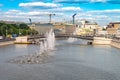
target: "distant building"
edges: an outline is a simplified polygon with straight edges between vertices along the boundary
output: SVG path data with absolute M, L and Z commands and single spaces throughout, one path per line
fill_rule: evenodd
M 120 39 L 120 28 L 118 28 L 117 31 L 116 37 L 119 37 Z
M 97 23 L 92 21 L 91 22 L 84 19 L 80 20 L 82 21 L 76 22 L 77 25 L 79 25 L 79 29 L 77 31 L 79 35 L 86 34 L 95 34 L 97 30 L 98 28 L 99 30 L 99 27 Z
M 82 28 L 88 29 L 92 29 L 90 30 L 96 29 L 97 26 L 98 28 L 98 24 L 95 22 L 91 21 L 91 22 L 84 19 L 81 20 L 82 26 Z
M 73 34 L 75 35 L 76 30 L 77 26 L 72 24 L 60 23 L 62 24 L 54 24 L 54 31 L 57 32 L 55 33 L 59 35 L 60 34 L 74 35 Z
M 54 25 L 54 31 L 56 35 L 66 34 L 65 33 L 65 25 L 67 24 L 61 23 L 57 23 L 55 24 Z
M 66 25 L 65 26 L 65 33 L 68 35 L 73 35 L 75 33 L 75 29 L 76 29 L 74 25 L 70 24 Z
M 53 24 L 48 23 L 44 23 L 42 24 L 34 24 L 30 25 L 31 30 L 32 29 L 36 29 L 34 30 L 38 31 L 39 34 L 42 35 L 44 34 L 51 29 L 53 29 Z
M 115 35 L 117 33 L 117 29 L 113 28 L 107 28 L 107 34 L 111 35 Z
M 120 27 L 120 22 L 112 22 L 107 25 L 107 30 L 108 34 L 114 35 L 119 33 L 117 32 Z
M 111 24 L 110 22 L 108 26 L 107 24 L 107 28 L 113 28 L 117 29 L 120 28 L 120 22 L 111 22 Z

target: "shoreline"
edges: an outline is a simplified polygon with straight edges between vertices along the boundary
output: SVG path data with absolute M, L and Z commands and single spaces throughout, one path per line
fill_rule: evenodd
M 7 41 L 2 41 L 0 42 L 0 46 L 4 46 L 14 44 L 14 40 L 9 40 Z

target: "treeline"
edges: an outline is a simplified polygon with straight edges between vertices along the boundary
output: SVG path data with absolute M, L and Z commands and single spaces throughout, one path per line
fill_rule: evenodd
M 1 22 L 0 23 L 0 36 L 4 36 L 13 35 L 21 36 L 28 35 L 33 35 L 38 34 L 38 32 L 32 29 L 30 29 L 28 25 L 24 23 L 16 24 L 9 24 Z

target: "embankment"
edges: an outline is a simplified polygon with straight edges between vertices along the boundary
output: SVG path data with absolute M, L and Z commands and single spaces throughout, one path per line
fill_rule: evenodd
M 112 40 L 111 42 L 111 46 L 118 48 L 120 48 L 120 41 L 118 40 Z
M 9 44 L 14 44 L 14 40 L 11 40 L 7 41 L 2 41 L 0 42 L 0 46 L 11 45 Z
M 117 48 L 120 48 L 120 39 L 110 39 L 102 37 L 94 37 L 93 41 L 93 45 L 110 45 Z

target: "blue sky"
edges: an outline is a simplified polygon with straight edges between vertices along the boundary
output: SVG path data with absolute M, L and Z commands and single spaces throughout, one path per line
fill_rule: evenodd
M 32 22 L 48 22 L 49 20 L 49 16 L 47 15 L 52 13 L 57 15 L 53 16 L 52 17 L 52 21 L 59 22 L 64 21 L 68 21 L 72 20 L 72 16 L 74 13 L 78 13 L 77 14 L 75 19 L 78 21 L 82 20 L 80 19 L 85 19 L 91 21 L 96 21 L 98 24 L 103 26 L 109 24 L 109 22 L 116 22 L 120 21 L 120 0 L 0 0 L 0 20 L 14 21 L 29 22 L 29 20 L 27 19 L 31 18 L 32 20 Z

